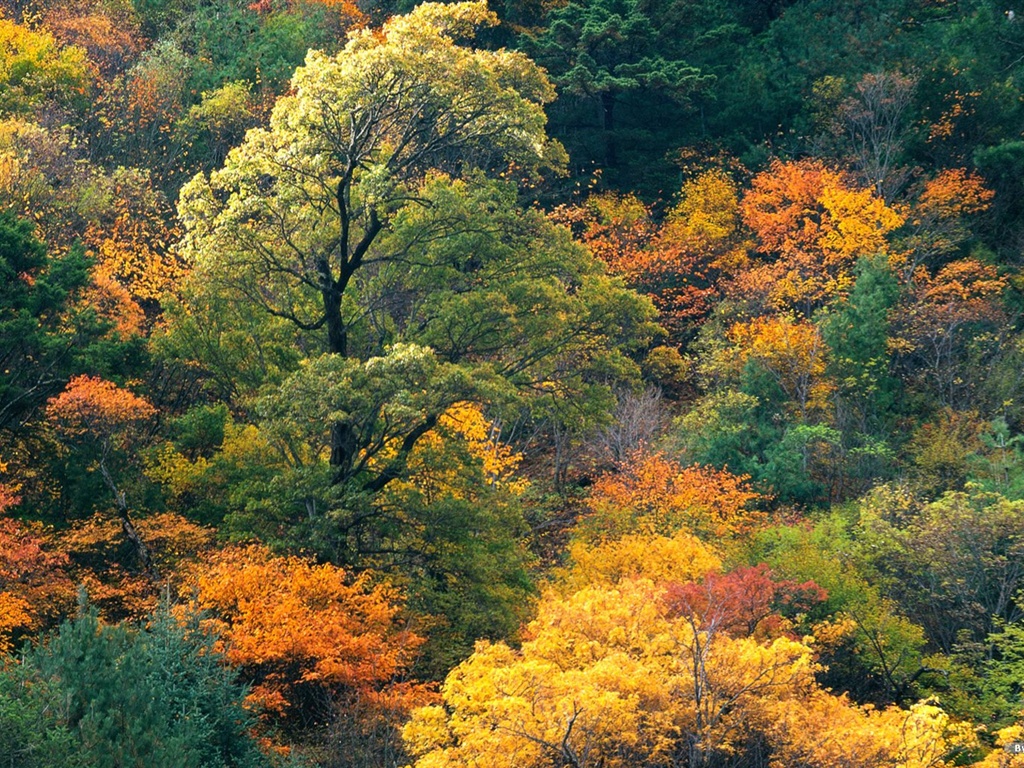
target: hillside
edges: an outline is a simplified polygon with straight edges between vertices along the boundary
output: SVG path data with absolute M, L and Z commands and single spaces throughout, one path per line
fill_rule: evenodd
M 568 0 L 416 3 L 399 0 L 0 0 L 0 766 L 277 766 L 465 768 L 1012 768 L 1024 762 L 1024 13 L 982 0 Z

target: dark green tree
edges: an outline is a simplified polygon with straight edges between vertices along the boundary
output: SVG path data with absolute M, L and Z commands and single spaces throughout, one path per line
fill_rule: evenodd
M 84 768 L 88 765 L 74 735 L 67 725 L 60 686 L 42 678 L 26 664 L 5 660 L 5 665 L 0 671 L 0 764 L 10 768 L 46 768 L 57 765 L 73 768 Z
M 671 121 L 678 130 L 681 108 L 695 92 L 709 85 L 711 79 L 685 59 L 693 47 L 694 32 L 681 24 L 673 24 L 670 9 L 640 0 L 588 0 L 584 2 L 571 2 L 548 13 L 544 30 L 530 41 L 527 47 L 552 74 L 564 97 L 578 100 L 581 106 L 592 110 L 596 120 L 580 116 L 564 115 L 586 127 L 586 132 L 600 137 L 599 146 L 570 145 L 576 164 L 593 161 L 614 175 L 620 164 L 620 146 L 625 144 L 622 127 Z M 642 172 L 637 163 L 629 163 L 637 167 L 625 169 L 627 174 Z M 635 181 L 635 176 L 627 175 L 622 181 Z M 572 105 L 559 104 L 560 111 Z
M 45 246 L 34 237 L 32 224 L 0 211 L 0 431 L 16 431 L 29 419 L 40 405 L 63 388 L 71 373 L 87 353 L 86 347 L 97 338 L 101 330 L 89 311 L 78 311 L 73 305 L 82 288 L 88 284 L 90 263 L 81 248 L 73 248 L 63 257 L 48 257 Z
M 87 609 L 77 618 L 68 622 L 25 656 L 25 671 L 40 682 L 59 705 L 63 724 L 76 740 L 76 757 L 93 768 L 117 768 L 151 766 L 185 768 L 246 768 L 267 765 L 251 734 L 252 715 L 241 706 L 245 691 L 214 647 L 214 640 L 201 631 L 196 621 L 182 625 L 166 611 L 157 612 L 144 627 L 100 624 L 94 609 Z

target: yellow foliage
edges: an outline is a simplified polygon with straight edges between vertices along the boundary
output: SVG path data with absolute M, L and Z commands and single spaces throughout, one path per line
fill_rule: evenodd
M 816 648 L 820 651 L 827 651 L 837 648 L 854 635 L 858 628 L 858 622 L 848 615 L 839 613 L 830 618 L 813 625 L 812 630 L 812 639 Z
M 515 476 L 523 456 L 501 441 L 500 425 L 486 418 L 478 404 L 460 401 L 449 408 L 439 417 L 437 426 L 419 440 L 408 459 L 409 479 L 393 483 L 389 491 L 397 493 L 418 492 L 429 500 L 444 496 L 463 499 L 474 497 L 483 486 L 504 490 L 518 496 L 528 488 L 528 480 Z M 395 439 L 373 458 L 374 466 L 384 466 L 397 455 L 399 441 Z M 461 450 L 465 459 L 452 460 Z
M 911 706 L 909 713 L 892 706 L 885 711 L 883 720 L 889 725 L 890 732 L 899 732 L 896 768 L 927 768 L 953 764 L 947 760 L 954 751 L 975 748 L 978 744 L 975 729 L 971 724 L 953 719 L 929 698 Z
M 165 443 L 146 456 L 145 474 L 150 479 L 165 486 L 173 496 L 181 496 L 189 491 L 208 469 L 209 461 L 201 456 L 192 462 L 169 443 Z
M 684 467 L 660 454 L 637 453 L 626 465 L 622 472 L 603 476 L 595 483 L 588 504 L 590 512 L 581 519 L 576 532 L 577 540 L 591 545 L 599 541 L 634 533 L 655 534 L 670 538 L 682 530 L 707 540 L 729 540 L 761 523 L 764 515 L 750 506 L 762 497 L 748 486 L 747 479 L 722 470 L 698 466 Z
M 735 293 L 764 296 L 767 303 L 779 309 L 799 309 L 804 312 L 848 290 L 854 282 L 852 268 L 859 257 L 889 254 L 888 235 L 903 224 L 904 216 L 866 189 L 859 189 L 848 178 L 816 161 L 785 162 L 774 161 L 769 169 L 755 177 L 741 204 L 743 219 L 756 235 L 758 250 L 773 257 L 738 278 L 733 288 Z
M 450 407 L 439 419 L 439 426 L 455 431 L 466 441 L 469 452 L 474 458 L 482 462 L 484 474 L 488 484 L 504 486 L 517 493 L 525 490 L 526 480 L 513 478 L 522 460 L 522 455 L 513 451 L 511 447 L 501 441 L 500 427 L 496 423 L 485 418 L 479 405 L 462 401 Z
M 719 570 L 722 564 L 721 559 L 712 547 L 686 532 L 680 531 L 671 537 L 656 535 L 632 534 L 616 539 L 591 544 L 581 540 L 575 540 L 570 544 L 568 552 L 572 563 L 562 576 L 560 582 L 570 589 L 579 589 L 587 585 L 610 586 L 628 578 L 640 577 L 662 582 L 674 579 L 682 581 L 696 580 L 708 573 Z
M 876 768 L 881 765 L 896 768 L 936 768 L 952 764 L 946 761 L 959 749 L 977 746 L 976 734 L 969 724 L 954 721 L 942 710 L 930 701 L 919 702 L 906 711 L 893 706 L 881 711 L 851 704 L 845 697 L 835 697 L 819 689 L 803 699 L 770 702 L 764 713 L 765 725 L 773 750 L 771 765 L 777 768 L 800 765 L 828 768 Z
M 715 254 L 711 266 L 720 270 L 725 274 L 733 274 L 748 265 L 750 243 L 739 240 L 740 224 L 739 186 L 727 173 L 720 169 L 710 169 L 684 184 L 680 192 L 680 199 L 670 212 L 661 233 L 660 242 L 680 244 L 692 250 Z
M 60 47 L 53 35 L 44 29 L 35 30 L 0 16 L 0 112 L 26 112 L 46 99 L 55 97 L 68 101 L 80 100 L 90 86 L 91 77 L 85 50 L 76 46 Z
M 25 599 L 4 591 L 0 591 L 0 655 L 9 653 L 12 648 L 10 635 L 15 629 L 26 629 L 34 625 L 35 621 L 30 605 Z
M 626 579 L 613 588 L 587 587 L 564 599 L 550 592 L 541 603 L 537 619 L 529 625 L 521 652 L 501 644 L 479 643 L 473 656 L 450 674 L 442 690 L 444 705 L 418 709 L 403 734 L 419 768 L 471 766 L 533 768 L 575 764 L 585 754 L 586 764 L 622 768 L 640 765 L 668 766 L 692 748 L 711 756 L 728 754 L 749 736 L 751 724 L 767 702 L 801 696 L 813 683 L 814 665 L 810 646 L 783 637 L 766 644 L 697 630 L 683 617 L 670 617 L 664 609 L 660 589 L 647 579 Z
M 773 376 L 804 418 L 810 412 L 827 410 L 834 385 L 825 378 L 827 347 L 817 327 L 812 323 L 783 316 L 754 318 L 751 322 L 733 324 L 727 335 L 732 347 L 725 349 L 707 365 L 724 370 L 736 377 L 752 359 Z
M 229 419 L 224 426 L 224 437 L 218 450 L 209 458 L 200 455 L 192 459 L 180 452 L 170 443 L 165 443 L 146 453 L 144 471 L 149 479 L 163 486 L 170 499 L 185 505 L 194 504 L 194 498 L 205 498 L 217 504 L 225 504 L 229 488 L 236 477 L 249 476 L 259 469 L 270 467 L 281 470 L 286 467 L 285 460 L 256 425 L 239 425 Z

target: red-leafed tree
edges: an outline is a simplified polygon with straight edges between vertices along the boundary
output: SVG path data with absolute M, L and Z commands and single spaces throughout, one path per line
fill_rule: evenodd
M 760 639 L 777 636 L 785 621 L 782 611 L 801 612 L 827 599 L 827 593 L 812 580 L 801 583 L 791 580 L 776 580 L 767 564 L 738 568 L 725 574 L 710 572 L 699 582 L 695 581 L 673 584 L 667 588 L 665 600 L 672 615 L 692 617 L 704 630 L 718 629 L 736 637 L 755 637 Z

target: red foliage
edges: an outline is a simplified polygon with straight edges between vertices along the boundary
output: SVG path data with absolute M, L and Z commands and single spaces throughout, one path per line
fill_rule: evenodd
M 791 580 L 775 580 L 769 567 L 763 563 L 756 566 L 738 568 L 726 574 L 709 573 L 701 583 L 693 582 L 670 585 L 666 592 L 665 600 L 671 614 L 688 617 L 707 631 L 721 630 L 735 637 L 769 637 L 777 635 L 784 621 L 780 611 L 801 612 L 827 599 L 827 593 L 812 580 L 800 584 Z

